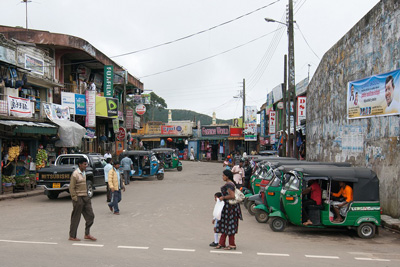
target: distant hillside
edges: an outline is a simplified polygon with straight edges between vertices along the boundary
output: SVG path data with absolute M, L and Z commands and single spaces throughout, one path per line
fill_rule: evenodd
M 193 111 L 187 110 L 172 109 L 172 120 L 175 121 L 188 120 L 195 121 L 193 120 L 199 121 L 200 119 L 201 125 L 211 125 L 212 123 L 212 117 L 202 114 Z M 153 116 L 151 108 L 147 114 L 148 116 L 146 119 L 157 121 L 168 122 L 168 109 L 164 109 L 158 110 L 159 109 L 154 109 L 154 119 L 152 118 Z M 233 120 L 223 120 L 217 119 L 217 124 L 231 124 Z

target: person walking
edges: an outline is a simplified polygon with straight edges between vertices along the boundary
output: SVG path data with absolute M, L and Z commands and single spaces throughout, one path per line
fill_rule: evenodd
M 232 170 L 233 178 L 236 185 L 239 190 L 243 185 L 243 180 L 245 172 L 244 173 L 243 164 L 244 163 L 243 159 L 240 159 L 238 164 L 233 167 Z
M 235 185 L 233 181 L 233 173 L 229 170 L 224 170 L 223 173 L 222 178 L 225 183 L 221 188 L 222 197 L 218 198 L 222 201 L 225 201 L 225 204 L 221 214 L 221 219 L 217 223 L 216 229 L 216 233 L 222 233 L 218 244 L 214 249 L 219 249 L 223 248 L 226 250 L 236 249 L 235 236 L 238 232 L 239 223 L 239 219 L 243 221 L 241 210 L 239 204 L 229 204 L 229 199 L 235 199 Z M 225 245 L 227 235 L 229 238 L 229 246 Z
M 107 158 L 106 161 L 107 164 L 105 165 L 104 169 L 104 173 L 106 185 L 107 192 L 106 194 L 107 202 L 111 202 L 111 192 L 108 183 L 108 175 L 109 171 L 113 168 L 111 161 L 111 158 Z
M 119 208 L 118 203 L 121 201 L 122 197 L 121 190 L 125 191 L 125 187 L 124 180 L 120 178 L 120 172 L 119 170 L 120 164 L 117 160 L 116 162 L 115 160 L 113 168 L 109 171 L 108 178 L 108 182 L 111 192 L 111 201 L 108 205 L 111 212 L 115 215 L 119 215 Z
M 106 151 L 106 152 L 103 157 L 104 157 L 105 160 L 109 158 L 112 159 L 112 156 L 110 152 L 108 151 Z
M 69 189 L 71 196 L 73 207 L 71 215 L 71 219 L 69 236 L 69 240 L 74 241 L 81 241 L 77 236 L 77 231 L 79 224 L 81 216 L 82 214 L 86 222 L 85 227 L 85 232 L 84 239 L 95 241 L 98 239 L 90 235 L 90 229 L 93 224 L 94 220 L 94 215 L 91 203 L 91 199 L 87 196 L 86 175 L 85 171 L 88 165 L 88 160 L 83 157 L 78 160 L 78 167 L 72 174 L 70 180 L 70 184 Z
M 126 185 L 130 183 L 130 180 L 131 170 L 133 170 L 133 162 L 126 154 L 125 156 L 121 161 L 121 165 L 123 172 L 123 174 L 125 182 Z

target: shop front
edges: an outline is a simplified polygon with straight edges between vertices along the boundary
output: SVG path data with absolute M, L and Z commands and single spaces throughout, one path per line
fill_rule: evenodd
M 228 140 L 229 136 L 229 126 L 225 125 L 220 126 L 216 126 L 212 125 L 213 126 L 201 126 L 200 131 L 198 131 L 198 137 L 190 141 L 197 141 L 197 148 L 199 152 L 198 155 L 199 160 L 205 160 L 209 161 L 211 160 L 215 160 L 221 161 L 229 151 L 229 144 Z

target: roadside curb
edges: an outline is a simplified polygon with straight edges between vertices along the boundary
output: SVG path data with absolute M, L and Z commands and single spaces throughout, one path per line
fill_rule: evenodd
M 27 197 L 40 195 L 44 194 L 44 190 L 40 188 L 36 188 L 35 190 L 25 192 L 21 192 L 9 194 L 1 194 L 0 197 L 0 201 L 10 199 L 14 199 Z
M 385 215 L 381 215 L 381 222 L 383 227 L 393 230 L 397 232 L 400 232 L 400 220 L 398 219 L 392 218 L 391 216 Z

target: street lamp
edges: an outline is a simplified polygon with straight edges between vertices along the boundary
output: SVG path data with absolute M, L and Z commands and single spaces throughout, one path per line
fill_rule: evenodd
M 283 25 L 288 26 L 287 24 L 270 18 L 264 18 L 266 22 L 275 22 Z

